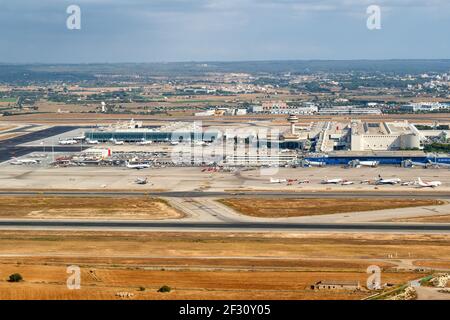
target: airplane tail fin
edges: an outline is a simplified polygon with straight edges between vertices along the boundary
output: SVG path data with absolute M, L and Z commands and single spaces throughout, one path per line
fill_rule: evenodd
M 423 182 L 421 178 L 419 176 L 418 179 L 419 184 L 423 184 Z

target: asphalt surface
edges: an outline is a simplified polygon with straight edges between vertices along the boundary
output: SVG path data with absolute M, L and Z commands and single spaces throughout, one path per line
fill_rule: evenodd
M 388 198 L 419 199 L 423 198 L 430 199 L 450 199 L 450 194 L 446 192 L 385 192 L 381 191 L 373 192 L 352 192 L 348 191 L 336 192 L 331 191 L 311 192 L 293 192 L 265 191 L 227 192 L 188 191 L 178 191 L 156 192 L 150 191 L 146 192 L 138 191 L 11 191 L 0 191 L 0 195 L 11 196 L 19 195 L 24 196 L 46 195 L 51 196 L 74 196 L 97 197 L 137 196 L 153 196 L 181 198 L 222 197 L 230 197 L 237 198 L 241 197 L 280 198 L 350 198 Z
M 368 231 L 389 232 L 441 232 L 446 233 L 450 232 L 450 224 L 409 224 L 375 223 L 335 224 L 324 224 L 312 223 L 308 224 L 290 223 L 255 223 L 233 222 L 202 223 L 198 222 L 168 222 L 124 221 L 86 221 L 76 220 L 72 221 L 64 220 L 0 220 L 0 228 L 19 228 L 44 229 L 53 228 L 76 229 L 122 229 L 126 230 L 131 229 L 146 229 L 154 231 L 173 230 L 189 231 L 202 230 L 206 231 L 217 230 L 231 230 L 252 231 L 263 230 L 278 231 L 289 230 L 293 231 L 297 230 L 320 231 L 345 231 L 364 232 Z
M 24 135 L 9 139 L 0 141 L 0 162 L 7 161 L 15 157 L 20 157 L 27 154 L 34 152 L 42 152 L 44 147 L 33 147 L 19 146 L 22 144 L 34 141 L 43 139 L 77 129 L 77 127 L 71 126 L 57 126 L 29 133 Z M 55 146 L 54 149 L 55 152 L 71 152 L 80 151 L 80 146 Z M 46 147 L 47 151 L 50 148 Z

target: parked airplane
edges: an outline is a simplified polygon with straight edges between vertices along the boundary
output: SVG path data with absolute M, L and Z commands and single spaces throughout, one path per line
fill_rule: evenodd
M 376 182 L 377 185 L 387 185 L 385 184 L 395 185 L 401 183 L 401 179 L 400 178 L 384 179 L 379 174 L 379 178 Z
M 146 185 L 148 182 L 147 178 L 137 178 L 135 181 L 136 184 L 142 185 Z
M 98 140 L 94 140 L 88 139 L 85 141 L 89 144 L 99 144 L 99 141 Z
M 32 165 L 40 163 L 40 161 L 39 160 L 31 159 L 21 159 L 13 158 L 13 160 L 9 163 L 12 165 Z
M 143 163 L 135 164 L 131 164 L 128 162 L 126 162 L 126 167 L 130 169 L 136 169 L 138 170 L 150 168 L 150 164 Z
M 346 180 L 342 182 L 341 185 L 352 185 L 355 183 L 352 181 L 346 181 Z
M 352 160 L 348 162 L 348 167 L 353 168 L 370 167 L 376 167 L 379 165 L 379 161 L 364 161 L 356 160 Z
M 84 140 L 87 138 L 83 135 L 79 136 L 73 137 L 73 140 Z
M 64 145 L 71 145 L 76 144 L 79 142 L 73 139 L 68 139 L 66 140 L 61 140 L 60 139 L 59 144 Z
M 177 145 L 180 143 L 177 141 L 171 141 L 170 144 L 173 145 Z
M 429 187 L 434 188 L 442 185 L 442 183 L 441 181 L 437 181 L 425 182 L 419 177 L 418 179 L 418 183 L 419 187 Z
M 359 161 L 359 165 L 361 166 L 372 167 L 377 167 L 379 165 L 379 161 Z
M 343 183 L 343 179 L 339 178 L 335 178 L 337 179 L 328 179 L 322 180 L 321 184 L 336 184 Z
M 322 161 L 312 161 L 306 160 L 305 162 L 306 166 L 311 167 L 325 167 L 326 165 L 326 163 Z
M 143 139 L 141 141 L 137 142 L 137 145 L 148 145 L 153 143 L 152 141 Z
M 285 183 L 288 181 L 285 179 L 278 179 L 270 178 L 270 183 Z
M 111 142 L 116 145 L 124 145 L 124 141 L 114 139 L 110 139 L 110 143 Z

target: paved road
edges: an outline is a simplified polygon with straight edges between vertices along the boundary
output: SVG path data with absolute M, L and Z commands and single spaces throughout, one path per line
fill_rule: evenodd
M 151 195 L 163 197 L 179 197 L 186 198 L 209 197 L 246 197 L 250 196 L 254 197 L 291 198 L 346 198 L 350 197 L 373 198 L 410 198 L 419 199 L 423 198 L 430 199 L 450 199 L 450 193 L 437 191 L 435 192 L 385 192 L 381 191 L 371 192 L 331 192 L 327 191 L 315 192 L 295 192 L 265 191 L 250 191 L 234 193 L 230 192 L 187 191 L 175 191 L 159 192 L 149 191 L 145 192 L 139 191 L 13 191 L 9 190 L 7 191 L 0 191 L 0 195 L 9 195 L 7 196 L 21 195 L 25 196 L 30 195 L 73 196 L 102 196 L 106 197 L 129 196 L 146 196 Z
M 0 229 L 52 229 L 50 228 L 77 230 L 84 229 L 131 230 L 129 229 L 156 231 L 174 230 L 181 231 L 212 231 L 216 230 L 227 231 L 288 231 L 342 231 L 365 232 L 409 232 L 426 233 L 430 232 L 445 233 L 450 233 L 450 224 L 406 224 L 384 223 L 366 223 L 344 224 L 324 224 L 312 223 L 308 224 L 292 223 L 275 223 L 269 222 L 265 223 L 227 222 L 174 222 L 164 221 L 160 222 L 144 221 L 98 221 L 70 220 L 0 220 Z

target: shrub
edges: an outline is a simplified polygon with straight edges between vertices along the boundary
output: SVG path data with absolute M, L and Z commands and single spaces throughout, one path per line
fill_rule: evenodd
M 19 282 L 23 280 L 23 277 L 18 273 L 14 273 L 9 276 L 9 280 L 7 281 L 12 282 Z
M 172 291 L 171 290 L 171 288 L 169 286 L 165 285 L 163 286 L 162 287 L 158 289 L 158 292 L 164 293 Z

